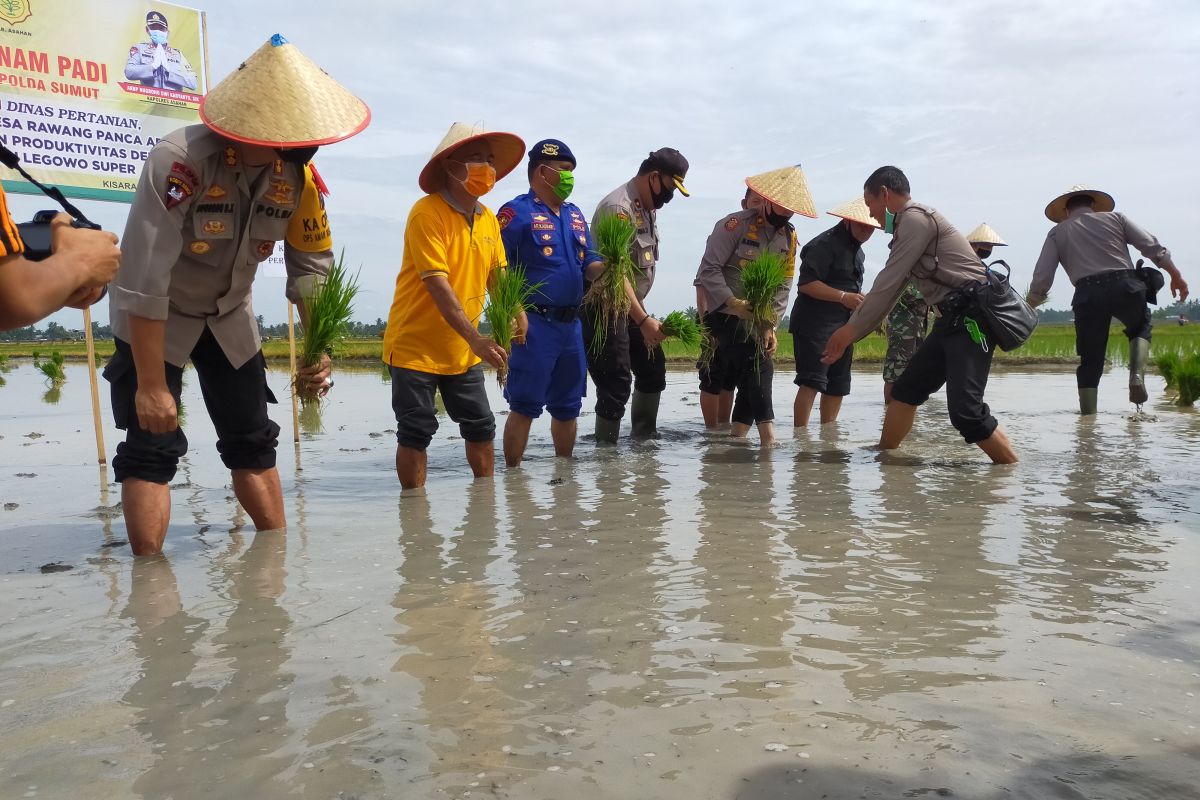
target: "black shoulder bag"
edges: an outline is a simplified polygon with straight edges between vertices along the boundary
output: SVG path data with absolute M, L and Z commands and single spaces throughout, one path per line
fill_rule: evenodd
M 1038 323 L 1038 315 L 1011 285 L 1009 265 L 1002 259 L 985 265 L 985 280 L 967 289 L 968 294 L 973 298 L 975 309 L 980 316 L 980 320 L 999 348 L 1005 351 L 1015 350 L 1024 344 L 1031 336 Z M 996 268 L 1003 267 L 1003 274 Z

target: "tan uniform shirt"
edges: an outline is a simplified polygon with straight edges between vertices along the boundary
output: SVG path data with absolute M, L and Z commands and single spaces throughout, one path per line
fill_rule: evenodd
M 613 191 L 600 201 L 591 221 L 593 227 L 600 216 L 615 214 L 634 223 L 637 231 L 632 256 L 639 271 L 635 283 L 635 292 L 638 300 L 644 300 L 653 285 L 659 253 L 659 237 L 656 222 L 656 211 L 644 208 L 638 196 L 635 180 L 632 180 Z
M 877 329 L 893 307 L 910 280 L 931 306 L 940 303 L 956 290 L 984 280 L 985 267 L 963 234 L 934 208 L 910 200 L 896 216 L 894 233 L 889 257 L 864 300 L 847 322 L 854 329 L 856 342 Z
M 1127 248 L 1131 244 L 1155 264 L 1161 266 L 1169 262 L 1171 253 L 1153 236 L 1129 220 L 1120 212 L 1094 212 L 1086 208 L 1075 208 L 1067 218 L 1050 230 L 1036 264 L 1029 294 L 1029 301 L 1035 305 L 1044 301 L 1048 295 L 1060 262 L 1073 286 L 1083 278 L 1112 271 L 1132 270 L 1134 266 Z
M 310 294 L 318 277 L 326 274 L 332 262 L 331 240 L 323 210 L 306 195 L 316 190 L 301 166 L 280 161 L 254 168 L 243 166 L 238 146 L 200 124 L 176 130 L 156 143 L 143 169 L 122 240 L 122 267 L 111 287 L 110 316 L 114 336 L 130 341 L 129 315 L 165 321 L 165 360 L 182 367 L 207 325 L 235 369 L 259 352 L 261 344 L 251 301 L 252 285 L 259 263 L 272 255 L 277 241 L 286 239 L 287 296 L 294 301 Z M 298 213 L 303 195 L 316 218 Z
M 705 291 L 707 311 L 729 313 L 722 307 L 731 299 L 742 295 L 741 270 L 762 253 L 774 253 L 784 256 L 786 260 L 787 280 L 775 296 L 773 307 L 777 318 L 781 317 L 786 308 L 791 284 L 794 274 L 797 249 L 797 239 L 794 227 L 789 223 L 778 229 L 772 228 L 758 209 L 746 209 L 730 215 L 718 221 L 708 239 L 697 274 L 697 282 Z

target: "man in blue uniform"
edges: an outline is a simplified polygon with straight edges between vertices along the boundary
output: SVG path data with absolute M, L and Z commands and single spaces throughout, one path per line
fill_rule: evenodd
M 511 410 L 505 426 L 503 447 L 507 467 L 519 467 L 526 447 L 532 421 L 540 416 L 544 407 L 552 415 L 551 432 L 557 457 L 571 457 L 576 439 L 578 417 L 586 391 L 587 366 L 580 317 L 585 275 L 592 281 L 605 268 L 594 248 L 587 222 L 579 208 L 567 201 L 573 188 L 576 159 L 566 144 L 553 138 L 537 142 L 529 153 L 528 172 L 530 191 L 504 204 L 497 215 L 509 264 L 523 266 L 528 284 L 536 288 L 528 311 L 529 329 L 524 342 L 514 342 L 505 394 Z
M 166 17 L 158 11 L 150 11 L 146 17 L 146 31 L 150 41 L 131 46 L 125 70 L 126 79 L 139 81 L 142 85 L 179 91 L 196 91 L 197 80 L 194 70 L 181 51 L 168 45 L 169 29 Z

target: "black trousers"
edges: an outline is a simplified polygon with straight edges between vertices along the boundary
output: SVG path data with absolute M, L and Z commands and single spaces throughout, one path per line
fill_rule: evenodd
M 582 315 L 584 342 L 587 355 L 588 371 L 595 385 L 597 397 L 595 411 L 598 416 L 611 421 L 622 420 L 633 387 L 641 393 L 652 394 L 661 393 L 666 387 L 666 360 L 661 346 L 648 350 L 639 327 L 628 316 L 624 325 L 618 325 L 607 332 L 603 349 L 598 353 L 593 352 L 592 343 L 597 320 L 592 310 L 585 307 Z
M 1151 339 L 1151 314 L 1146 302 L 1146 286 L 1133 270 L 1106 273 L 1081 280 L 1077 285 L 1071 305 L 1075 314 L 1076 350 L 1081 360 L 1077 372 L 1077 387 L 1090 389 L 1098 387 L 1104 368 L 1111 323 L 1114 317 L 1125 326 L 1124 335 L 1130 339 L 1136 338 Z
M 972 340 L 964 324 L 962 314 L 938 318 L 929 334 L 892 387 L 892 398 L 904 403 L 919 406 L 925 403 L 931 395 L 945 385 L 948 411 L 951 422 L 968 443 L 974 444 L 990 437 L 998 425 L 983 397 L 990 371 L 994 348 L 990 342 L 986 351 Z
M 266 405 L 277 401 L 267 384 L 265 360 L 261 351 L 238 369 L 233 368 L 211 332 L 207 327 L 190 355 L 200 384 L 204 401 L 218 437 L 217 450 L 228 469 L 267 469 L 275 466 L 279 426 L 268 417 Z M 175 476 L 179 459 L 187 452 L 188 440 L 180 427 L 169 433 L 151 433 L 139 425 L 135 404 L 138 380 L 130 344 L 118 339 L 115 353 L 102 374 L 110 383 L 112 405 L 116 426 L 126 431 L 126 440 L 118 445 L 113 462 L 115 478 L 119 483 L 130 477 L 157 483 L 169 483 Z M 178 407 L 182 389 L 183 368 L 167 363 L 165 367 L 167 385 Z
M 718 342 L 718 356 L 723 371 L 734 378 L 737 391 L 731 417 L 731 422 L 750 425 L 774 420 L 772 388 L 773 374 L 773 362 L 769 355 L 759 352 L 757 343 L 737 317 L 723 313 L 715 313 L 710 316 L 710 328 Z

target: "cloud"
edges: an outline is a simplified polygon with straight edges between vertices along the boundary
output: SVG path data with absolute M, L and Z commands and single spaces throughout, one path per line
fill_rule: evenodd
M 580 158 L 575 199 L 589 215 L 599 199 L 631 176 L 649 149 L 678 146 L 691 160 L 690 199 L 677 198 L 661 215 L 663 264 L 648 305 L 658 314 L 695 303 L 691 280 L 714 221 L 739 206 L 744 175 L 802 162 L 820 209 L 830 208 L 856 195 L 873 167 L 892 162 L 908 171 L 917 198 L 938 207 L 963 231 L 986 219 L 1012 243 L 1005 253 L 1019 283 L 1028 281 L 1048 227 L 1041 210 L 1058 191 L 1078 181 L 1103 185 L 1132 217 L 1172 248 L 1185 273 L 1198 282 L 1189 190 L 1200 181 L 1193 137 L 1200 120 L 1200 4 L 1185 0 L 1137 4 L 1100 0 L 1084 4 L 1032 0 L 883 3 L 865 0 L 754 5 L 721 2 L 603 2 L 564 10 L 541 3 L 341 2 L 331 14 L 329 3 L 271 1 L 240 5 L 194 0 L 207 18 L 216 80 L 278 29 L 372 106 L 373 124 L 356 138 L 324 149 L 317 160 L 333 192 L 329 206 L 338 245 L 364 267 L 363 320 L 387 315 L 407 210 L 418 195 L 415 176 L 452 121 L 476 121 L 518 133 L 530 143 L 546 135 L 565 139 Z M 282 289 L 262 283 L 255 305 L 268 319 L 283 319 Z M 525 189 L 520 169 L 484 200 L 494 208 Z M 829 227 L 831 218 L 796 221 L 802 242 Z M 876 269 L 887 255 L 885 236 L 867 244 L 869 265 Z M 1070 287 L 1060 274 L 1051 304 L 1067 305 Z M 101 217 L 121 228 L 122 207 L 106 206 Z M 45 205 L 22 198 L 12 205 L 27 209 Z

